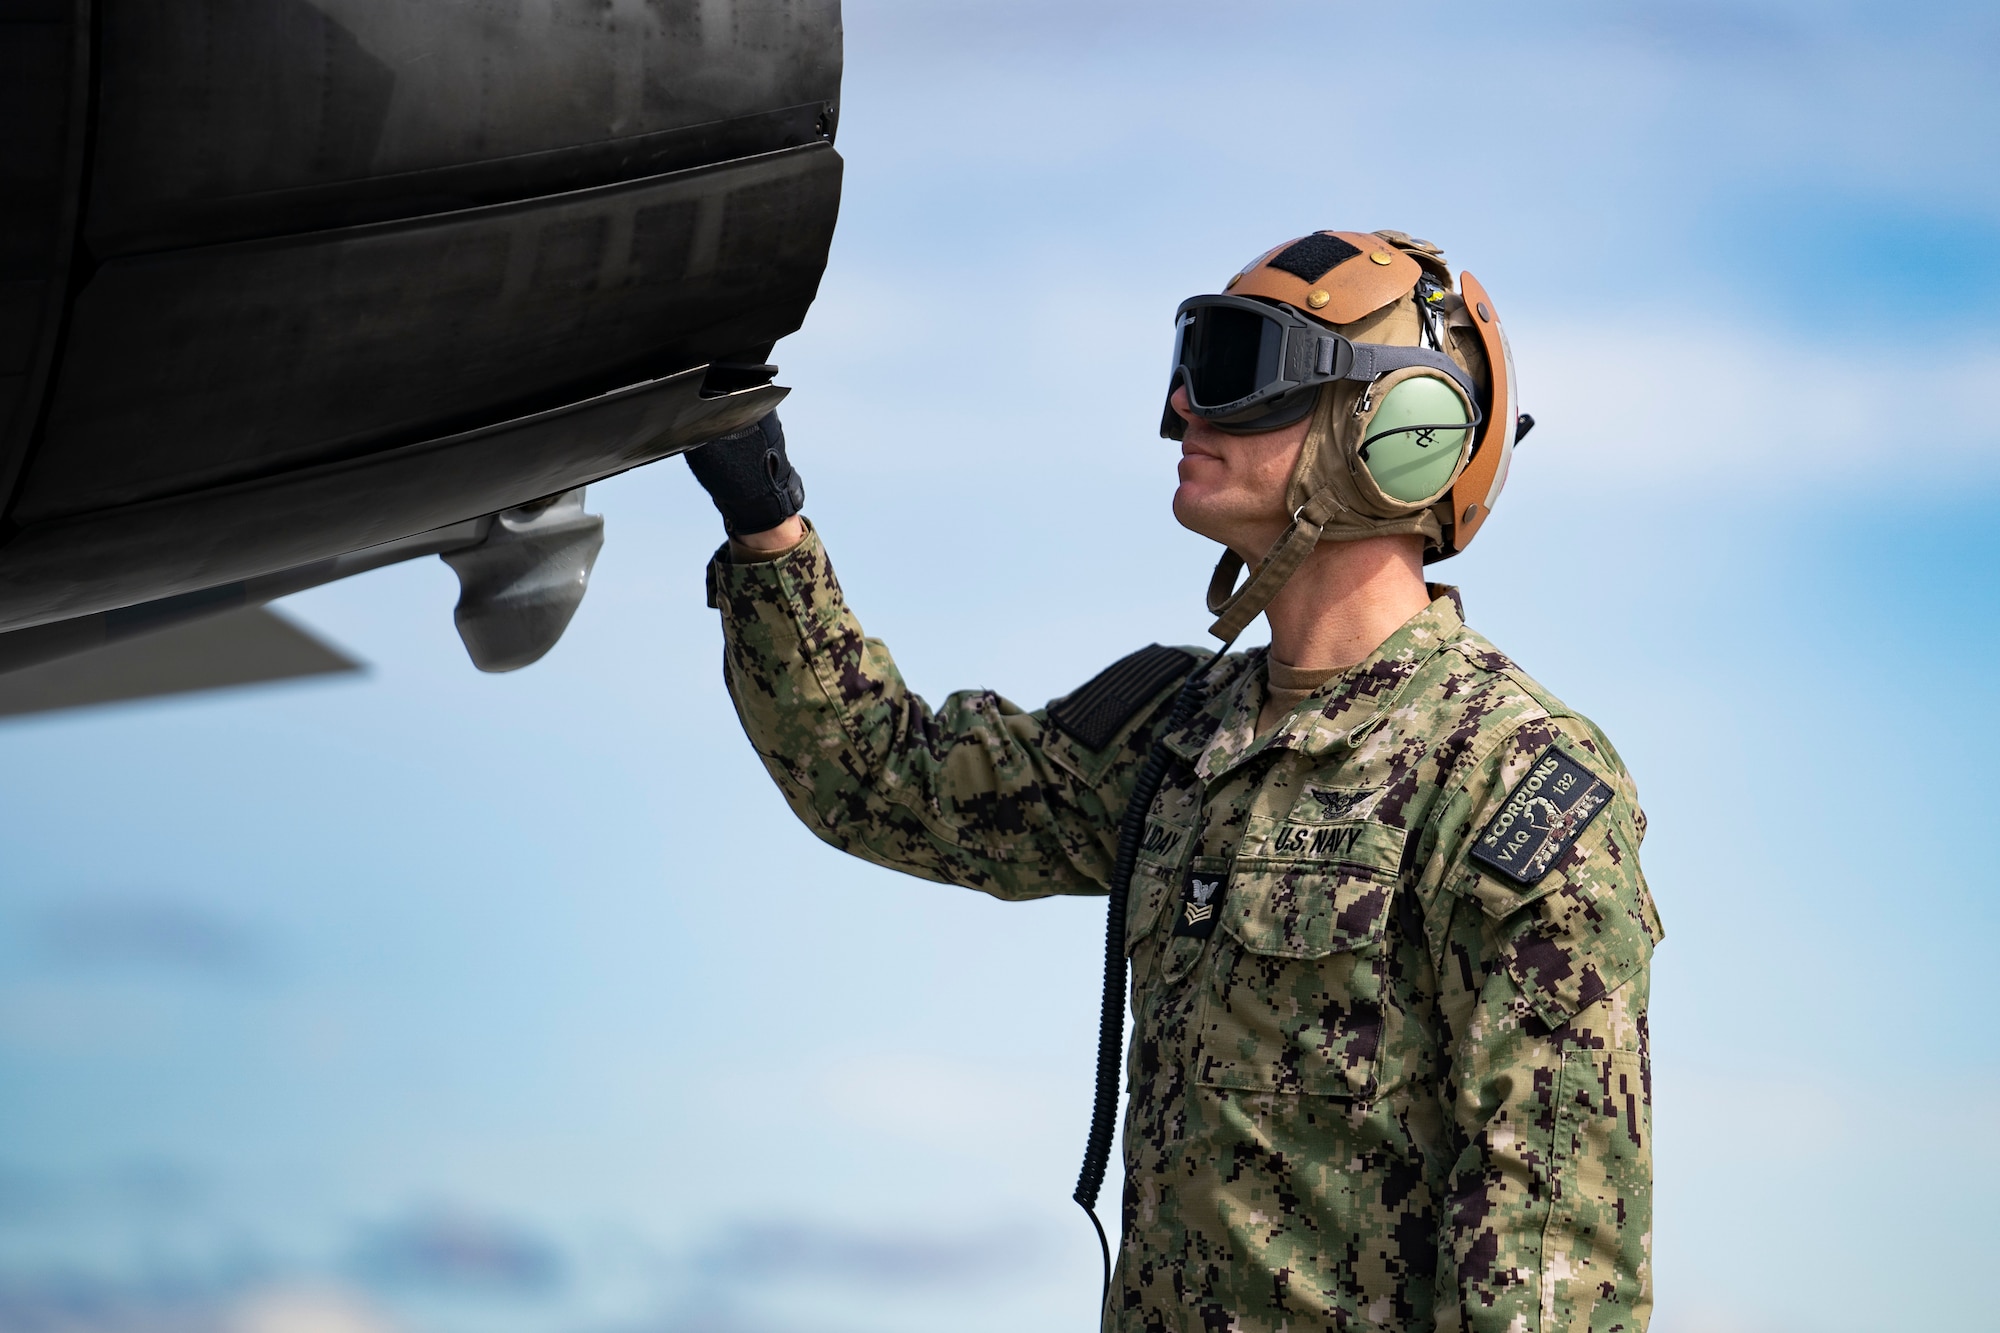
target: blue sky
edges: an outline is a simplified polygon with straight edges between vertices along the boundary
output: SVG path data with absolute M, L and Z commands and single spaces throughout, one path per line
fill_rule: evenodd
M 1434 239 L 1485 282 L 1509 322 L 1536 431 L 1481 542 L 1448 567 L 1475 624 L 1615 737 L 1652 817 L 1644 858 L 1670 933 L 1656 961 L 1657 1324 L 1668 1333 L 1995 1327 L 1982 1272 L 2000 1163 L 1991 1124 L 2000 1060 L 1983 982 L 1994 932 L 1995 599 L 2000 297 L 2000 15 L 1967 4 L 967 4 L 851 0 L 841 143 L 849 178 L 832 264 L 806 330 L 779 347 L 793 453 L 852 601 L 927 696 L 980 685 L 1038 704 L 1146 641 L 1201 643 L 1209 549 L 1169 520 L 1174 451 L 1154 435 L 1170 310 L 1268 245 L 1316 226 L 1399 227 Z M 93 1333 L 227 1319 L 256 1333 L 331 1327 L 409 1333 L 861 1333 L 1091 1326 L 1096 1246 L 1068 1199 L 1088 1103 L 1099 903 L 999 904 L 844 860 L 796 827 L 735 728 L 700 579 L 717 523 L 677 461 L 591 488 L 610 534 L 583 611 L 547 661 L 508 678 L 474 673 L 449 625 L 454 579 L 433 560 L 295 597 L 285 610 L 374 664 L 368 678 L 8 724 L 0 746 L 0 1324 L 61 1307 Z

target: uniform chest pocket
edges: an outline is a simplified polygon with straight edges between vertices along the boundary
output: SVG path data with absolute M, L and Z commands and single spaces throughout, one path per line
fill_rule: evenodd
M 1232 870 L 1203 1009 L 1195 1074 L 1199 1083 L 1222 1088 L 1360 1098 L 1373 1095 L 1384 1024 L 1382 1006 L 1382 948 L 1407 831 L 1372 824 L 1356 825 L 1337 861 L 1239 857 Z

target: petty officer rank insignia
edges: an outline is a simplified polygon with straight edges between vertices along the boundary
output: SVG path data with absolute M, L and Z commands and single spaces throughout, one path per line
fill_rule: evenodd
M 1186 880 L 1172 934 L 1176 936 L 1206 939 L 1212 936 L 1225 888 L 1226 872 L 1191 871 Z
M 1479 834 L 1469 854 L 1473 860 L 1522 886 L 1531 886 L 1541 880 L 1612 798 L 1612 787 L 1552 744 L 1537 757 L 1524 777 L 1509 793 L 1501 809 Z

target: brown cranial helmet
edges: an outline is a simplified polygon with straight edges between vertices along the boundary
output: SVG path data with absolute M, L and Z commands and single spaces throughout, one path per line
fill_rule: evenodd
M 1192 298 L 1177 314 L 1176 386 L 1187 384 L 1194 412 L 1226 431 L 1270 430 L 1311 413 L 1311 425 L 1286 493 L 1294 524 L 1239 590 L 1232 591 L 1243 561 L 1225 552 L 1208 596 L 1218 636 L 1231 639 L 1253 620 L 1318 541 L 1421 533 L 1428 562 L 1463 551 L 1483 524 L 1504 484 L 1516 432 L 1517 402 L 1511 353 L 1490 299 L 1472 274 L 1462 274 L 1457 293 L 1439 247 L 1395 231 L 1314 233 L 1271 249 L 1240 271 L 1218 296 Z M 1176 415 L 1166 433 L 1178 434 Z

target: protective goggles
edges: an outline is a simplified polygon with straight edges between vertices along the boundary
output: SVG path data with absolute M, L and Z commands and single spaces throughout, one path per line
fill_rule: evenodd
M 1313 409 L 1318 385 L 1343 380 L 1369 382 L 1390 371 L 1415 366 L 1430 368 L 1458 383 L 1469 400 L 1477 402 L 1477 390 L 1466 372 L 1446 355 L 1428 348 L 1356 343 L 1284 304 L 1218 294 L 1191 297 L 1176 310 L 1172 371 L 1167 392 L 1169 401 L 1176 386 L 1186 385 L 1191 411 L 1228 433 L 1245 434 L 1272 430 L 1299 420 Z M 1184 433 L 1185 422 L 1169 403 L 1163 415 L 1161 435 L 1178 441 Z

